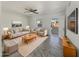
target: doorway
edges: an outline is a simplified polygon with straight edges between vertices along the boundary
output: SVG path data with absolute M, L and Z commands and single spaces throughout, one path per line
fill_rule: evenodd
M 53 20 L 51 23 L 51 33 L 53 34 L 57 34 L 58 36 L 59 30 L 59 22 L 57 20 Z

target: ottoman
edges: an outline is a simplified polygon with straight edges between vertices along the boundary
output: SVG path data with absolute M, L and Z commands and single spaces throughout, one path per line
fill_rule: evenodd
M 8 55 L 12 54 L 12 53 L 17 51 L 18 49 L 18 45 L 14 40 L 14 39 L 10 40 L 4 40 L 4 44 L 3 42 L 4 46 L 4 55 Z

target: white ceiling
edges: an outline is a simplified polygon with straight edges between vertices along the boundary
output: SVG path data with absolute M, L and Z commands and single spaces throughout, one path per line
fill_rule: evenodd
M 25 9 L 23 8 L 31 8 L 39 10 L 38 11 L 41 15 L 50 14 L 60 13 L 65 12 L 65 8 L 68 3 L 69 2 L 63 1 L 3 1 L 2 4 L 2 8 L 5 9 L 13 10 L 20 13 L 25 14 L 24 11 L 25 13 Z M 26 12 L 26 14 L 27 14 L 27 13 Z

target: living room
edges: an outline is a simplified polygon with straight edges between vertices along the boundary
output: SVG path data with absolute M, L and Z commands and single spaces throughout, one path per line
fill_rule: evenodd
M 78 15 L 79 13 L 77 9 L 79 8 L 79 2 L 75 1 L 74 2 L 72 1 L 60 1 L 62 2 L 56 1 L 37 1 L 39 2 L 35 1 L 0 1 L 1 5 L 0 4 L 1 8 L 0 10 L 1 14 L 1 18 L 0 23 L 1 27 L 0 28 L 0 33 L 1 31 L 0 35 L 1 41 L 0 39 L 1 44 L 0 45 L 1 45 L 0 49 L 2 53 L 1 54 L 0 52 L 1 56 L 12 57 L 10 56 L 15 57 L 15 56 L 18 57 L 41 57 L 39 56 L 44 57 L 59 57 L 68 56 L 72 56 L 76 57 L 79 56 L 79 45 L 78 41 L 79 37 L 78 31 L 79 33 L 79 20 L 77 19 L 78 23 L 76 22 L 77 24 L 75 25 L 76 26 L 76 30 L 69 29 L 71 28 L 67 26 L 69 25 L 70 26 L 68 23 L 68 20 L 69 14 L 70 16 L 75 9 Z M 65 38 L 62 37 L 66 36 L 67 37 L 66 40 L 68 37 L 68 43 L 72 45 L 73 45 L 72 51 L 71 52 L 67 54 L 66 52 L 63 52 L 63 50 L 62 45 L 59 44 L 63 41 L 60 40 Z M 48 52 L 48 47 L 47 47 L 48 45 L 48 40 L 52 41 L 50 43 L 49 41 L 50 45 L 54 46 L 53 47 L 53 51 L 52 49 L 51 47 L 49 50 L 49 51 L 52 50 L 53 52 L 52 53 Z M 40 47 L 44 46 L 41 44 L 45 43 L 44 45 L 45 49 L 44 47 L 46 53 L 42 53 Z M 76 15 L 77 16 L 76 18 L 78 18 L 79 16 L 77 15 Z M 19 54 L 15 52 L 18 51 L 19 53 Z M 70 43 L 71 41 L 72 43 L 72 44 Z M 73 27 L 74 27 L 74 25 L 72 26 Z M 59 39 L 60 38 L 62 39 Z M 33 39 L 35 40 L 32 40 Z M 59 47 L 61 48 L 58 48 Z M 47 48 L 47 51 L 46 49 Z M 35 50 L 36 49 L 38 50 Z M 75 52 L 72 52 L 73 51 Z M 47 54 L 48 53 L 50 54 Z M 64 53 L 64 56 L 63 54 Z

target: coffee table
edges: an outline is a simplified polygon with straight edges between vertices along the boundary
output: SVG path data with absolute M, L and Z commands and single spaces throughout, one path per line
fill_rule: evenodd
M 25 43 L 29 43 L 30 42 L 34 40 L 32 39 L 36 39 L 37 35 L 35 34 L 27 34 L 26 36 L 25 34 L 22 38 L 22 41 Z

